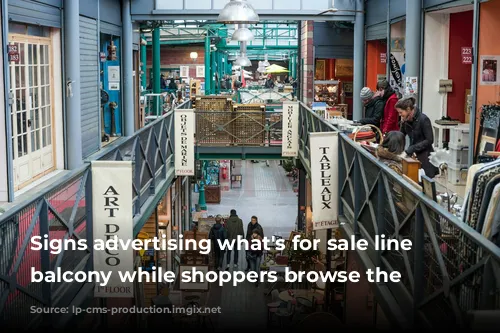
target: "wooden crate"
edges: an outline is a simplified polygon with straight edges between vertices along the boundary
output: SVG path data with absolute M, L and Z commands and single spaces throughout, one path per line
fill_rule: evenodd
M 266 120 L 265 105 L 261 104 L 238 104 L 233 107 L 234 112 L 233 113 L 233 145 L 248 146 L 264 145 L 266 142 L 266 131 L 264 131 Z
M 233 138 L 231 134 L 232 128 L 232 117 L 233 103 L 232 99 L 225 96 L 198 96 L 195 100 L 194 107 L 196 114 L 196 141 L 197 145 L 214 146 L 227 146 L 232 144 Z

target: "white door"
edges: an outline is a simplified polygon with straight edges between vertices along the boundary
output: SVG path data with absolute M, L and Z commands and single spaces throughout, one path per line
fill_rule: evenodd
M 52 135 L 53 129 L 52 102 L 51 89 L 52 85 L 51 72 L 51 43 L 50 38 L 34 37 L 19 35 L 9 35 L 9 43 L 17 46 L 19 54 L 18 62 L 10 62 L 11 91 L 13 96 L 13 102 L 11 110 L 14 182 L 15 190 L 25 186 L 54 168 L 54 148 Z

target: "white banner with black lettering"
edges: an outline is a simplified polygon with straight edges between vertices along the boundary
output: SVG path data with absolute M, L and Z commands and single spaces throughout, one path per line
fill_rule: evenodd
M 195 117 L 194 110 L 190 109 L 178 109 L 174 110 L 175 146 L 174 154 L 175 158 L 175 176 L 195 176 L 195 171 L 194 132 L 195 126 Z
M 94 270 L 106 274 L 111 274 L 109 281 L 105 286 L 100 286 L 97 282 L 94 292 L 94 297 L 109 298 L 134 298 L 133 282 L 122 282 L 118 272 L 134 272 L 134 249 L 123 250 L 119 240 L 128 241 L 134 239 L 133 228 L 133 186 L 132 161 L 91 161 L 92 181 L 92 218 L 94 243 L 97 239 L 105 242 L 109 239 L 117 239 L 117 246 L 107 250 L 94 249 L 93 256 Z
M 330 229 L 335 229 L 339 227 L 338 214 L 338 133 L 334 132 L 322 132 L 318 133 L 309 133 L 310 151 L 311 185 L 312 189 L 312 214 L 313 230 Z
M 290 101 L 283 102 L 282 127 L 282 157 L 297 157 L 299 148 L 299 133 L 298 129 L 299 125 L 299 103 Z

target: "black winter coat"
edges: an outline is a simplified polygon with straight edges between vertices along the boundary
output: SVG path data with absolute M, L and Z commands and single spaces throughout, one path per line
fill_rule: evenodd
M 363 125 L 373 125 L 380 128 L 381 119 L 383 119 L 385 103 L 381 97 L 375 97 L 369 102 L 365 106 L 365 118 L 358 121 Z
M 262 226 L 257 222 L 255 225 L 250 222 L 249 223 L 247 227 L 246 239 L 249 241 L 252 239 L 252 235 L 255 229 L 259 230 L 260 232 L 260 236 L 264 238 L 264 234 Z
M 430 119 L 417 108 L 412 121 L 402 121 L 400 124 L 400 129 L 402 133 L 409 136 L 410 140 L 410 145 L 405 151 L 408 156 L 416 155 L 421 164 L 422 168 L 425 172 L 426 176 L 433 178 L 439 173 L 439 169 L 431 164 L 429 160 L 430 154 L 433 150 L 433 128 Z

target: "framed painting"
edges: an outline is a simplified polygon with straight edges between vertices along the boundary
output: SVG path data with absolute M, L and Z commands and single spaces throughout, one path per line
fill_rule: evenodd
M 325 80 L 325 69 L 326 61 L 324 60 L 316 60 L 315 65 L 315 80 Z
M 338 59 L 336 60 L 335 61 L 335 74 L 336 78 L 345 77 L 349 77 L 353 76 L 353 60 L 351 59 Z
M 437 202 L 436 185 L 435 181 L 423 174 L 421 178 L 422 182 L 422 188 L 425 195 L 432 200 Z
M 393 37 L 395 38 L 391 38 L 391 46 L 390 50 L 393 52 L 404 52 L 405 50 L 405 37 Z

